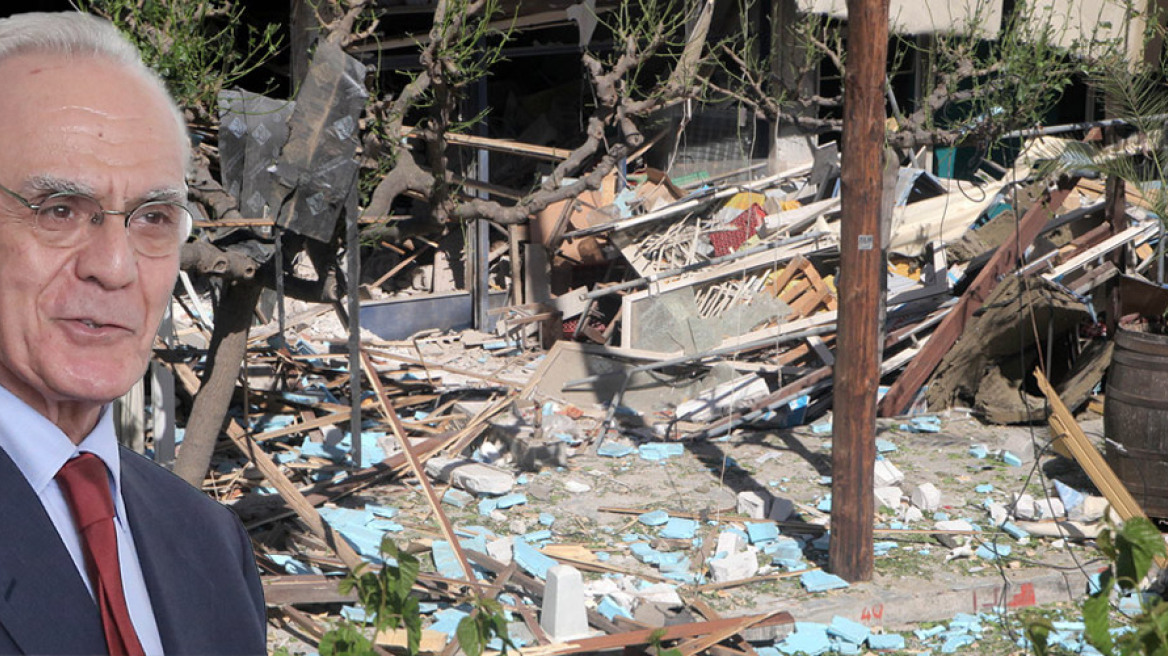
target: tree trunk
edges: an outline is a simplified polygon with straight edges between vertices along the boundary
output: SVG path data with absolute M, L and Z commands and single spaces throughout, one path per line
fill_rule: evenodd
M 246 352 L 247 335 L 262 288 L 261 284 L 253 279 L 231 281 L 226 285 L 215 313 L 214 329 L 208 355 L 208 361 L 199 392 L 196 396 L 175 467 L 175 473 L 194 486 L 200 487 L 207 473 L 216 442 L 220 434 Z

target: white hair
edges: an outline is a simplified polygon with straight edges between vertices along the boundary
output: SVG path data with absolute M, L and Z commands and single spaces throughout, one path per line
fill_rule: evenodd
M 164 99 L 177 126 L 183 154 L 189 153 L 189 138 L 183 113 L 169 92 L 160 76 L 143 62 L 137 47 L 105 19 L 81 12 L 69 11 L 65 12 L 32 12 L 16 14 L 0 20 L 0 63 L 9 57 L 31 53 L 60 55 L 70 59 L 85 58 L 100 58 L 124 67 L 149 86 L 158 90 Z M 184 157 L 184 165 L 189 165 L 189 157 Z

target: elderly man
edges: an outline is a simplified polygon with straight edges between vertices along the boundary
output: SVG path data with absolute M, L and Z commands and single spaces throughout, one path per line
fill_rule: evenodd
M 249 540 L 236 516 L 153 463 L 117 446 L 109 404 L 142 377 L 178 271 L 180 247 L 192 219 L 184 204 L 188 144 L 182 117 L 157 77 L 141 63 L 135 49 L 106 22 L 79 13 L 23 14 L 0 20 L 0 312 L 0 653 L 59 654 L 204 654 L 259 653 L 265 650 L 265 610 Z

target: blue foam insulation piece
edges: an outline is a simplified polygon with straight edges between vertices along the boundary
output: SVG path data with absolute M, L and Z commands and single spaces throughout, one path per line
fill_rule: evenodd
M 451 487 L 447 489 L 442 498 L 442 502 L 460 509 L 472 502 L 474 498 L 470 493 L 456 488 Z
M 671 539 L 691 539 L 696 535 L 697 523 L 695 520 L 683 518 L 671 517 L 666 523 L 660 533 L 661 537 Z
M 651 461 L 662 461 L 672 457 L 681 456 L 684 451 L 684 447 L 681 443 L 673 442 L 664 443 L 662 442 L 654 442 L 641 445 L 638 450 L 639 456 L 643 459 Z
M 434 621 L 430 626 L 426 627 L 429 630 L 445 633 L 448 637 L 453 638 L 459 624 L 463 618 L 467 617 L 469 613 L 456 608 L 447 608 L 437 612 L 433 615 Z
M 278 566 L 284 569 L 287 574 L 295 575 L 310 574 L 320 574 L 321 570 L 314 566 L 310 566 L 289 555 L 281 554 L 269 554 L 268 557 Z
M 827 627 L 827 633 L 844 641 L 857 645 L 864 643 L 867 639 L 871 632 L 869 628 L 859 623 L 838 615 L 833 617 L 831 624 Z
M 634 449 L 628 445 L 611 441 L 606 441 L 597 449 L 597 455 L 603 457 L 609 457 L 618 458 L 630 455 Z
M 525 494 L 521 493 L 512 493 L 496 498 L 496 507 L 500 509 L 507 509 L 519 505 L 523 505 L 527 504 L 528 500 Z
M 810 592 L 822 592 L 835 589 L 848 588 L 849 584 L 841 578 L 833 574 L 828 573 L 821 570 L 813 570 L 803 573 L 799 579 L 804 588 Z
M 827 634 L 826 626 L 821 624 L 808 622 L 796 622 L 796 629 L 776 646 L 782 654 L 794 655 L 799 654 L 810 656 L 816 656 L 826 653 L 832 648 L 832 644 Z
M 447 578 L 456 579 L 464 578 L 465 575 L 454 551 L 450 544 L 444 540 L 434 540 L 432 543 L 432 555 L 436 569 L 440 575 Z
M 868 645 L 870 649 L 877 650 L 904 650 L 906 645 L 904 636 L 897 634 L 870 634 L 868 637 Z
M 548 569 L 558 564 L 555 560 L 543 554 L 522 539 L 514 539 L 513 544 L 513 559 L 523 570 L 545 581 Z
M 650 512 L 644 513 L 638 516 L 638 521 L 642 524 L 648 526 L 660 526 L 665 524 L 670 520 L 670 516 L 665 510 L 655 510 Z
M 598 605 L 597 610 L 599 612 L 610 621 L 618 615 L 631 619 L 633 618 L 630 612 L 606 594 Z
M 750 522 L 746 526 L 748 537 L 751 544 L 760 544 L 774 541 L 778 539 L 779 535 L 779 531 L 777 525 L 771 523 L 761 522 Z

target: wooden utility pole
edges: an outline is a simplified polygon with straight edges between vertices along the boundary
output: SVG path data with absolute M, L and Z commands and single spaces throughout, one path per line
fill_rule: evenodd
M 885 271 L 883 236 L 881 224 L 885 133 L 884 86 L 888 41 L 888 0 L 847 0 L 848 23 L 841 161 L 841 224 L 838 331 L 834 391 L 831 540 L 829 553 L 831 571 L 849 581 L 869 581 L 873 574 L 873 553 L 875 426 L 881 348 Z

